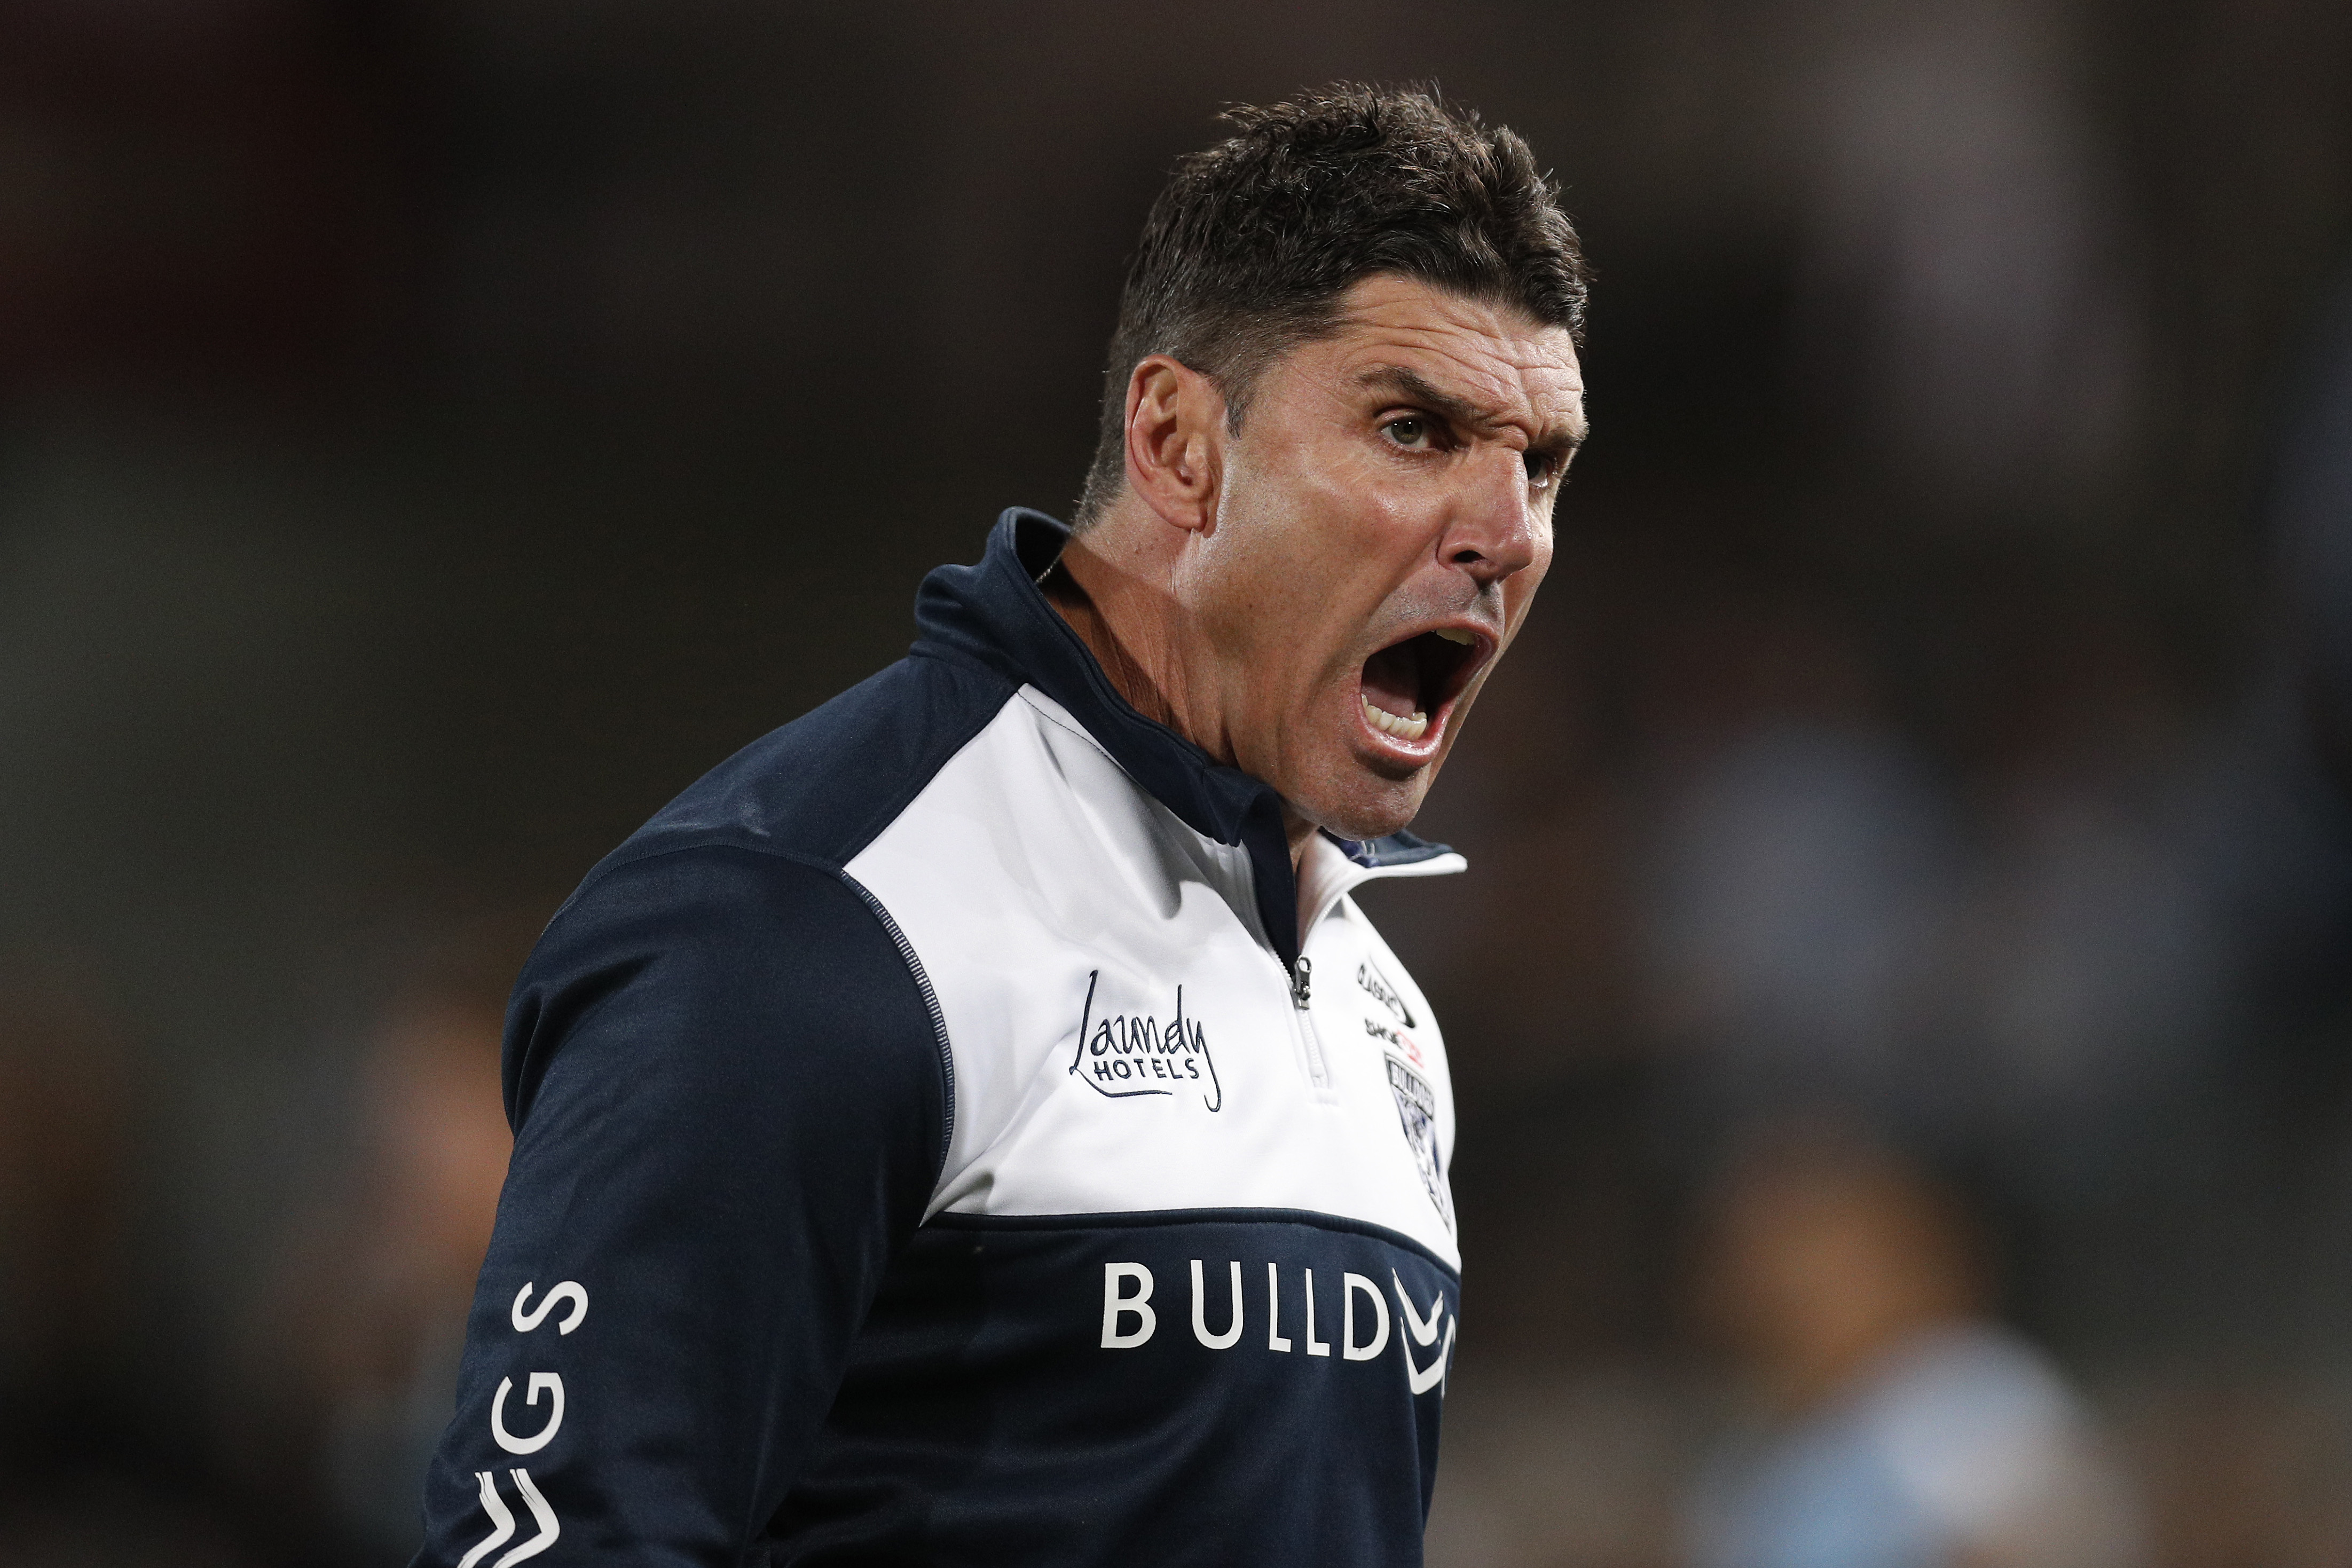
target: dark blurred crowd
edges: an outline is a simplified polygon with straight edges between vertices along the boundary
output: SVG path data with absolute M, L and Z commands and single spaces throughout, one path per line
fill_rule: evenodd
M 1121 259 L 1169 159 L 1213 136 L 1215 107 L 1335 78 L 1428 78 L 1522 131 L 1559 172 L 1599 270 L 1587 363 L 1595 434 L 1561 503 L 1559 564 L 1420 825 L 1467 852 L 1473 874 L 1365 899 L 1444 1016 L 1457 1077 L 1466 1314 L 1429 1549 L 1435 1568 L 2316 1568 L 2352 1557 L 2352 10 L 2323 0 L 1825 0 L 1404 4 L 790 7 L 473 0 L 27 0 L 0 10 L 0 1566 L 401 1564 L 508 1153 L 496 1052 L 504 994 L 540 924 L 601 852 L 724 754 L 897 655 L 922 569 L 973 556 L 998 506 L 1066 507 L 1084 468 Z
M 448 1415 L 465 1320 L 511 1145 L 498 1091 L 498 1045 L 506 992 L 536 926 L 507 918 L 461 921 L 431 941 L 391 944 L 404 959 L 352 1038 L 334 1040 L 331 1070 L 281 1105 L 257 1266 L 203 1324 L 187 1322 L 193 1302 L 142 1299 L 161 1272 L 138 1258 L 169 1200 L 136 1189 L 156 1171 L 136 1145 L 169 1124 L 176 1110 L 142 1088 L 117 1025 L 89 1014 L 49 972 L 0 990 L 0 1562 L 34 1568 L 160 1562 L 235 1565 L 278 1561 L 404 1562 L 415 1549 L 421 1470 Z M 154 1340 L 199 1343 L 208 1364 L 194 1376 L 156 1364 Z

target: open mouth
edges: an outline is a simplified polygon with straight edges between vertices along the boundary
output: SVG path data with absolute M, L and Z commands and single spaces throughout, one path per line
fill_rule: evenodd
M 1360 698 L 1366 724 L 1379 735 L 1417 750 L 1441 728 L 1449 706 L 1486 656 L 1483 640 L 1469 631 L 1448 627 L 1424 632 L 1383 648 L 1366 660 L 1361 672 Z

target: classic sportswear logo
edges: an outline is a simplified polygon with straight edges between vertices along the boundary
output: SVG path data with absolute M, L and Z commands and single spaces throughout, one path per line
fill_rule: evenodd
M 1409 1029 L 1418 1027 L 1417 1021 L 1399 991 L 1369 959 L 1359 965 L 1356 977 L 1360 987 L 1387 1009 L 1402 1027 Z
M 1213 1113 L 1222 1109 L 1222 1092 L 1203 1024 L 1186 1015 L 1183 987 L 1176 988 L 1173 1009 L 1164 1017 L 1107 1009 L 1098 1016 L 1096 1010 L 1100 970 L 1090 972 L 1076 1050 L 1067 1071 L 1103 1096 L 1115 1099 L 1199 1093 L 1202 1105 Z

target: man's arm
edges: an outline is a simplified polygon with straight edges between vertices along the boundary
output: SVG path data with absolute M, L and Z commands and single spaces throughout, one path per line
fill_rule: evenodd
M 704 847 L 656 854 L 605 870 L 556 919 L 526 968 L 509 1018 L 505 1082 L 517 1143 L 470 1322 L 456 1412 L 428 1477 L 422 1568 L 504 1568 L 562 1542 L 565 1560 L 734 1568 L 796 1477 L 836 1390 L 855 1333 L 895 1246 L 916 1227 L 938 1176 L 950 1114 L 942 1044 L 931 1008 L 892 930 L 856 888 L 823 868 L 742 848 Z

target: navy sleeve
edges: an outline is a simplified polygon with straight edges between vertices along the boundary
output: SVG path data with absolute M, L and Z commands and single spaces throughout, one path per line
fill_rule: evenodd
M 562 1544 L 551 1561 L 734 1566 L 760 1536 L 803 1464 L 845 1372 L 850 1344 L 894 1249 L 914 1231 L 938 1176 L 950 1113 L 941 1035 L 918 973 L 886 917 L 837 873 L 768 852 L 707 845 L 609 865 L 556 918 L 526 967 L 508 1019 L 505 1092 L 518 1138 L 471 1315 L 456 1411 L 427 1478 L 421 1568 L 501 1568 Z

